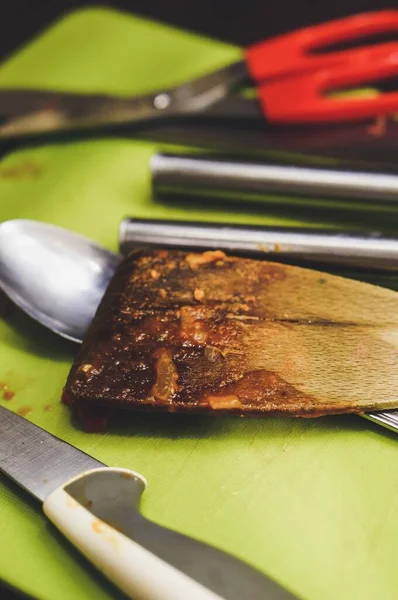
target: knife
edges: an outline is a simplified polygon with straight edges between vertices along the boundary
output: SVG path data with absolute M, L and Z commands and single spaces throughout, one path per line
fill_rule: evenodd
M 142 475 L 128 469 L 107 467 L 99 461 L 8 410 L 0 406 L 0 470 L 43 503 L 43 511 L 53 524 L 106 576 L 130 597 L 139 600 L 293 600 L 297 598 L 258 570 L 222 551 L 147 520 L 139 513 L 139 502 L 147 483 Z

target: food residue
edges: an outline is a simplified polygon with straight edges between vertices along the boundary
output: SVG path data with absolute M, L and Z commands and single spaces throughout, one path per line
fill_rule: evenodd
M 256 245 L 259 250 L 265 253 L 267 253 L 272 252 L 277 253 L 281 252 L 282 249 L 280 244 L 278 243 L 266 243 L 268 244 L 260 243 L 256 244 Z
M 180 335 L 182 339 L 194 344 L 203 344 L 207 341 L 208 333 L 204 320 L 206 317 L 206 308 L 202 306 L 183 306 L 180 311 L 181 325 Z
M 199 301 L 197 302 L 202 302 L 204 298 L 204 292 L 202 289 L 196 288 L 194 291 L 193 295 L 195 300 Z
M 3 400 L 9 401 L 13 399 L 15 396 L 15 392 L 9 389 L 9 385 L 3 382 L 0 382 L 0 391 L 4 392 L 3 393 L 2 396 Z
M 329 307 L 318 324 L 313 291 L 307 280 L 320 292 L 335 280 L 329 275 L 304 271 L 270 262 L 224 256 L 223 252 L 189 253 L 170 250 L 166 256 L 155 249 L 141 249 L 128 256 L 119 268 L 93 322 L 91 332 L 70 371 L 63 400 L 73 408 L 86 431 L 104 431 L 112 414 L 124 410 L 219 414 L 310 417 L 341 412 L 353 412 L 364 403 L 353 399 L 352 404 L 335 398 L 325 399 L 321 372 L 316 393 L 306 386 L 307 362 L 312 361 L 308 372 L 318 377 L 317 341 L 329 323 Z M 349 334 L 348 339 L 347 365 L 358 364 L 359 351 L 368 362 L 368 344 L 362 349 L 354 336 L 352 342 Z M 333 287 L 330 298 L 340 307 L 338 295 Z M 333 340 L 340 340 L 340 327 Z M 328 348 L 321 355 L 329 360 Z M 339 377 L 331 370 L 334 382 Z M 293 289 L 292 295 L 284 293 Z
M 219 250 L 213 251 L 207 251 L 201 254 L 194 253 L 188 254 L 185 258 L 185 260 L 193 271 L 200 266 L 206 264 L 222 261 L 226 259 L 226 255 L 223 251 Z
M 44 406 L 44 410 L 48 412 L 52 410 L 53 408 L 51 404 L 47 404 Z
M 152 394 L 157 401 L 166 402 L 170 400 L 178 390 L 177 382 L 178 378 L 178 374 L 169 349 L 163 348 L 156 352 L 157 357 L 156 370 L 157 373 L 155 382 L 152 388 Z
M 26 406 L 19 408 L 17 411 L 16 410 L 17 414 L 24 417 L 28 415 L 32 412 L 32 408 L 28 406 Z
M 97 519 L 95 519 L 92 523 L 92 528 L 95 533 L 102 533 L 104 529 L 104 523 L 101 521 Z
M 216 410 L 221 410 L 238 409 L 242 407 L 242 405 L 239 399 L 236 395 L 226 395 L 224 396 L 208 396 L 207 400 L 211 407 Z

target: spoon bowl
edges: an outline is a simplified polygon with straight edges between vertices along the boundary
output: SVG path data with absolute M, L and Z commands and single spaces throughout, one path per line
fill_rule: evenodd
M 82 236 L 59 227 L 36 221 L 19 219 L 3 222 L 0 226 L 0 287 L 15 304 L 34 319 L 54 332 L 80 344 L 120 260 L 120 257 Z

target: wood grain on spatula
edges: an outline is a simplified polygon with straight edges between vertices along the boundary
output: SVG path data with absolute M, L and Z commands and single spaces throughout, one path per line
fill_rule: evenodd
M 383 288 L 307 269 L 274 263 L 225 256 L 221 251 L 193 254 L 175 251 L 141 250 L 131 254 L 121 265 L 110 285 L 69 375 L 66 388 L 66 398 L 78 407 L 91 409 L 97 406 L 121 408 L 220 413 L 314 416 L 398 407 L 398 293 Z

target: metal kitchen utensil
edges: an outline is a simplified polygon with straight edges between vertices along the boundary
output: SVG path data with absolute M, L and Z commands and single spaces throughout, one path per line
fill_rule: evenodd
M 339 232 L 331 230 L 316 230 L 301 228 L 274 227 L 242 225 L 219 223 L 176 221 L 134 218 L 126 218 L 121 222 L 119 232 L 119 242 L 121 251 L 124 255 L 134 248 L 142 246 L 153 246 L 195 250 L 220 249 L 226 252 L 248 255 L 255 258 L 304 264 L 318 263 L 336 267 L 357 267 L 387 271 L 398 271 L 398 238 L 387 238 L 378 233 L 370 234 Z
M 95 313 L 96 309 L 119 262 L 119 257 L 92 241 L 77 234 L 49 224 L 28 220 L 19 219 L 3 222 L 0 226 L 0 286 L 13 302 L 34 319 L 61 336 L 76 342 L 81 342 Z
M 34 90 L 8 89 L 0 92 L 0 113 L 3 119 L 0 128 L 0 138 L 6 139 L 43 133 L 92 129 L 100 126 L 119 125 L 187 114 L 194 115 L 214 106 L 237 88 L 248 82 L 255 85 L 257 98 L 256 109 L 260 119 L 278 123 L 350 122 L 390 115 L 398 110 L 398 93 L 377 85 L 378 93 L 367 96 L 333 96 L 333 92 L 366 86 L 397 75 L 396 53 L 398 45 L 394 42 L 372 45 L 365 43 L 369 36 L 396 32 L 398 28 L 398 11 L 387 10 L 356 15 L 299 30 L 257 43 L 245 50 L 243 60 L 175 88 L 155 91 L 145 96 L 129 98 L 119 98 L 103 95 L 90 95 Z M 358 47 L 332 50 L 334 44 L 355 42 L 360 43 L 364 39 L 365 44 Z M 233 109 L 232 119 L 238 117 Z M 219 116 L 225 114 L 222 107 Z
M 292 600 L 296 597 L 269 578 L 247 564 L 220 550 L 149 521 L 139 513 L 139 502 L 147 483 L 142 475 L 127 469 L 109 467 L 8 410 L 0 406 L 0 469 L 43 504 L 44 513 L 63 534 L 104 574 L 134 600 L 264 600 Z
M 294 203 L 297 197 L 315 197 L 321 205 L 323 200 L 337 199 L 346 201 L 348 207 L 358 201 L 375 205 L 382 203 L 398 206 L 398 174 L 383 173 L 270 164 L 231 157 L 219 157 L 207 154 L 195 154 L 187 155 L 155 153 L 150 161 L 154 192 L 159 194 L 171 192 L 176 195 L 194 195 L 202 197 L 235 198 L 266 197 L 272 194 L 282 194 L 290 196 L 290 203 Z

